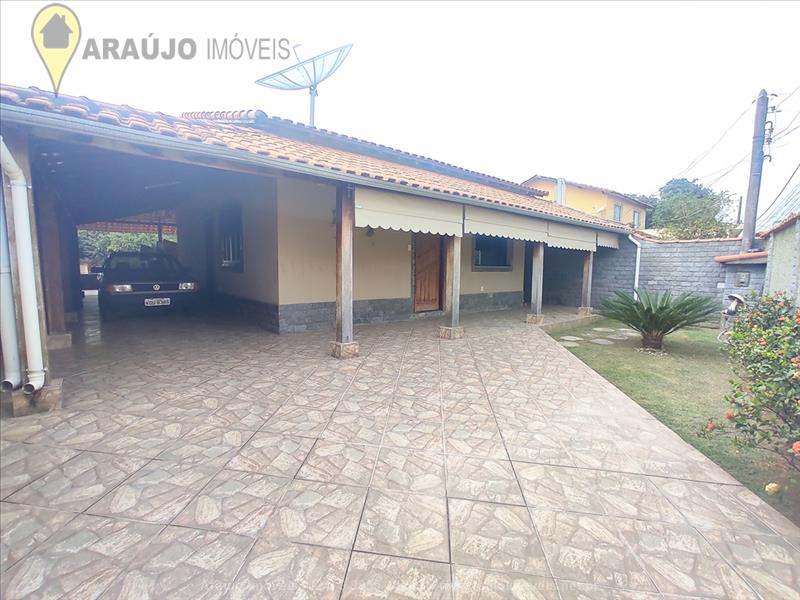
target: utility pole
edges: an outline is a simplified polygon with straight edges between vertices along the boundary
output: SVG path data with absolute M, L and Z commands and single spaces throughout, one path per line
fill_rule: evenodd
M 749 181 L 742 234 L 742 252 L 747 252 L 752 249 L 755 235 L 755 228 L 764 158 L 764 147 L 767 115 L 768 109 L 768 93 L 762 89 L 757 99 Z

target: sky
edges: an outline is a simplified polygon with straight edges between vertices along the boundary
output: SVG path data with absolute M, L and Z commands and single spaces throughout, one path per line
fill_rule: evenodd
M 772 95 L 776 136 L 763 176 L 760 213 L 771 204 L 800 161 L 800 104 L 800 64 L 796 25 L 800 20 L 800 2 L 535 3 L 513 2 L 375 2 L 65 2 L 80 18 L 82 38 L 75 57 L 67 69 L 59 92 L 178 115 L 183 111 L 253 109 L 304 123 L 308 120 L 308 93 L 271 90 L 254 84 L 254 80 L 296 63 L 295 58 L 209 60 L 205 40 L 285 38 L 303 59 L 350 42 L 354 48 L 337 73 L 320 85 L 316 114 L 317 126 L 514 181 L 541 174 L 639 194 L 653 194 L 670 178 L 681 175 L 737 196 L 746 195 L 755 99 L 762 87 Z M 48 2 L 3 1 L 0 5 L 0 80 L 7 84 L 52 89 L 48 75 L 31 42 L 33 16 Z M 198 42 L 197 56 L 190 60 L 99 60 L 82 57 L 88 38 L 140 39 L 151 34 L 160 40 L 191 38 Z M 685 169 L 727 132 L 721 141 L 689 171 Z M 799 172 L 788 187 L 800 182 Z

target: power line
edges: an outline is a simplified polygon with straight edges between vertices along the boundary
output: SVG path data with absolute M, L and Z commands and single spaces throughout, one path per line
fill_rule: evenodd
M 782 129 L 773 135 L 773 139 L 778 136 L 782 134 L 791 127 L 793 123 L 797 120 L 798 117 L 800 117 L 800 110 L 797 111 L 797 112 L 787 125 Z
M 724 178 L 742 164 L 750 155 L 749 153 L 740 160 L 733 164 L 720 175 L 708 183 L 706 187 L 711 187 L 717 183 Z
M 729 173 L 746 160 L 750 155 L 750 151 L 741 157 L 736 161 L 726 166 L 711 172 L 703 176 L 696 178 L 699 180 L 704 180 L 724 172 L 725 173 L 713 181 L 715 182 L 717 181 Z
M 776 109 L 777 108 L 779 107 L 795 94 L 799 89 L 800 91 L 800 85 L 798 85 L 795 89 L 790 92 L 787 96 L 776 105 Z
M 800 124 L 787 131 L 785 130 L 784 130 L 779 134 L 774 137 L 773 138 L 773 142 L 784 138 L 799 128 L 800 128 Z
M 762 211 L 762 215 L 766 214 L 778 200 L 786 189 L 791 181 L 800 169 L 800 163 L 798 163 L 794 170 L 781 189 L 773 200 L 767 208 Z
M 712 145 L 690 162 L 688 166 L 682 171 L 676 175 L 673 179 L 676 179 L 684 176 L 693 168 L 714 150 L 735 126 L 750 110 L 752 103 L 744 110 Z

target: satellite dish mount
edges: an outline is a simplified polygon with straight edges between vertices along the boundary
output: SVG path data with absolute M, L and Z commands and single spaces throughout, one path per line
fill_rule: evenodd
M 318 85 L 333 74 L 341 65 L 351 50 L 353 44 L 348 44 L 317 56 L 313 58 L 301 61 L 296 52 L 297 45 L 293 49 L 298 62 L 297 64 L 257 80 L 257 84 L 275 89 L 288 90 L 309 89 L 310 107 L 309 123 L 310 127 L 315 127 L 315 100 L 318 93 Z

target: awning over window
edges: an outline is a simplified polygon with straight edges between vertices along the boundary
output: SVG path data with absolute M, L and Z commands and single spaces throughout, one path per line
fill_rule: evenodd
M 550 246 L 575 250 L 596 251 L 598 245 L 614 248 L 619 248 L 618 234 L 602 232 L 590 228 L 551 222 L 531 216 L 472 206 L 463 206 L 459 203 L 436 200 L 412 195 L 357 186 L 355 190 L 355 226 L 368 227 L 437 234 L 460 236 L 464 233 L 484 235 L 529 241 L 544 242 Z
M 618 234 L 613 233 L 609 232 L 597 231 L 597 245 L 600 246 L 617 249 L 619 248 L 619 238 Z
M 595 230 L 557 223 L 548 223 L 548 235 L 547 244 L 550 246 L 568 249 L 592 251 L 596 251 L 597 243 L 597 233 Z
M 462 206 L 460 204 L 430 199 L 399 193 L 360 187 L 355 188 L 355 227 L 369 227 L 445 235 L 462 236 L 463 226 Z
M 536 218 L 476 207 L 466 206 L 464 220 L 464 232 L 468 233 L 503 237 L 522 240 L 548 242 L 547 222 Z

